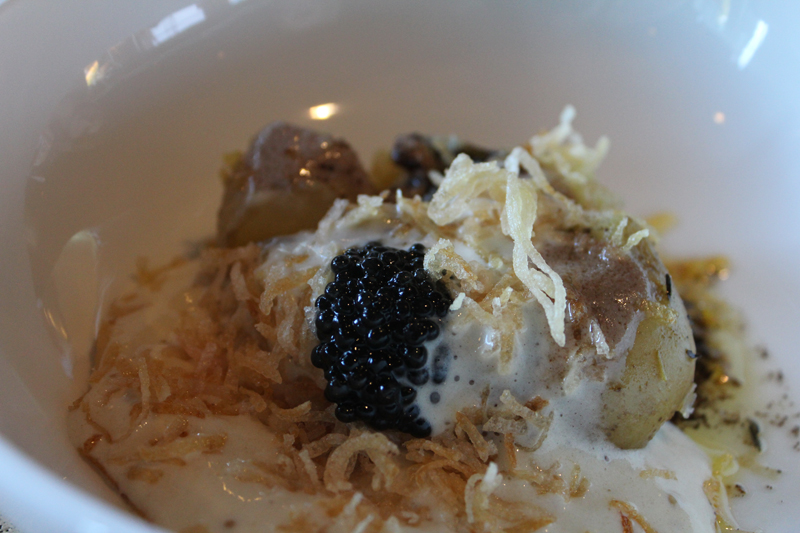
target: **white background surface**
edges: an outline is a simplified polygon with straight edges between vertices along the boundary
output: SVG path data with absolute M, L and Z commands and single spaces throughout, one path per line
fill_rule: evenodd
M 17 529 L 5 519 L 0 515 L 0 533 L 18 533 Z

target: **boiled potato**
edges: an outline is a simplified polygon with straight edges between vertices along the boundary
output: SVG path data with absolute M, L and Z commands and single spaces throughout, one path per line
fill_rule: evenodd
M 359 194 L 373 194 L 377 192 L 359 161 L 358 156 L 344 140 L 281 122 L 276 122 L 264 128 L 254 139 L 247 153 L 237 158 L 223 174 L 224 196 L 218 215 L 218 243 L 223 246 L 238 246 L 315 227 L 337 198 L 345 198 L 354 202 Z
M 679 295 L 667 285 L 672 284 L 666 280 L 666 270 L 647 244 L 644 245 L 644 262 L 651 278 L 663 280 L 657 286 L 662 289 L 658 301 L 644 306 L 645 315 L 638 326 L 634 343 L 627 353 L 624 370 L 619 379 L 611 380 L 603 395 L 602 424 L 609 439 L 622 449 L 641 448 L 652 438 L 665 421 L 669 420 L 683 405 L 693 383 L 695 364 L 694 358 L 695 346 L 687 314 Z

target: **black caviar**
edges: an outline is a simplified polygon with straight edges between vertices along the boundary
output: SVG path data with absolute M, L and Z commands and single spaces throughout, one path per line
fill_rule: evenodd
M 424 344 L 439 335 L 441 319 L 445 317 L 453 301 L 442 281 L 434 282 L 423 268 L 424 245 L 416 244 L 405 250 L 384 246 L 379 242 L 371 242 L 360 248 L 352 248 L 332 259 L 331 268 L 334 278 L 316 302 L 316 333 L 320 341 L 311 354 L 312 364 L 324 371 L 327 384 L 325 395 L 328 400 L 337 404 L 336 417 L 343 422 L 363 421 L 378 430 L 397 429 L 417 437 L 430 436 L 431 425 L 421 414 L 416 402 L 417 386 L 425 385 L 431 377 L 427 368 L 428 354 Z

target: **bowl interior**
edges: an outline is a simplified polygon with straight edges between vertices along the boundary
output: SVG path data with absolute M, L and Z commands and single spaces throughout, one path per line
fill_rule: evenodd
M 36 47 L 0 58 L 10 76 L 1 89 L 8 100 L 0 109 L 4 127 L 0 243 L 8 252 L 0 266 L 4 296 L 0 302 L 0 425 L 4 452 L 20 477 L 37 471 L 52 497 L 78 498 L 59 512 L 132 531 L 145 528 L 72 489 L 77 487 L 113 504 L 117 500 L 68 445 L 64 416 L 67 407 L 86 387 L 98 310 L 125 287 L 139 257 L 162 263 L 213 233 L 221 187 L 217 176 L 223 153 L 245 148 L 251 135 L 272 120 L 283 119 L 349 139 L 365 161 L 403 132 L 452 133 L 487 146 L 513 146 L 555 123 L 566 103 L 578 108 L 576 127 L 591 144 L 603 133 L 612 138 L 612 150 L 599 175 L 638 216 L 670 210 L 681 223 L 663 242 L 672 255 L 726 254 L 735 266 L 724 292 L 746 312 L 754 341 L 766 345 L 790 382 L 800 377 L 794 353 L 800 264 L 799 224 L 800 117 L 797 37 L 791 32 L 800 10 L 745 2 L 622 2 L 502 4 L 478 3 L 275 2 L 265 3 L 229 2 L 143 2 L 135 7 L 79 2 L 67 7 L 15 2 L 0 7 L 1 51 L 17 43 L 38 43 Z M 791 520 L 778 502 L 800 493 L 790 474 L 800 467 L 785 458 L 793 442 L 782 428 L 768 429 L 776 434 L 766 462 L 785 470 L 772 492 L 742 498 L 743 526 L 780 530 Z M 21 511 L 9 513 L 33 530 L 49 521 L 53 506 L 0 480 L 0 501 L 16 501 Z M 330 118 L 314 121 L 308 110 L 322 104 L 335 104 Z M 760 381 L 765 371 L 758 367 L 749 378 Z

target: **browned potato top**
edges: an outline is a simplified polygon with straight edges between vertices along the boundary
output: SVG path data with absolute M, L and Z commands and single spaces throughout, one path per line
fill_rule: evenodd
M 282 122 L 274 122 L 262 130 L 254 139 L 249 149 L 225 177 L 223 198 L 218 217 L 218 239 L 221 245 L 236 246 L 302 230 L 314 228 L 336 198 L 355 200 L 359 194 L 376 194 L 375 190 L 353 149 L 344 141 L 331 136 Z

